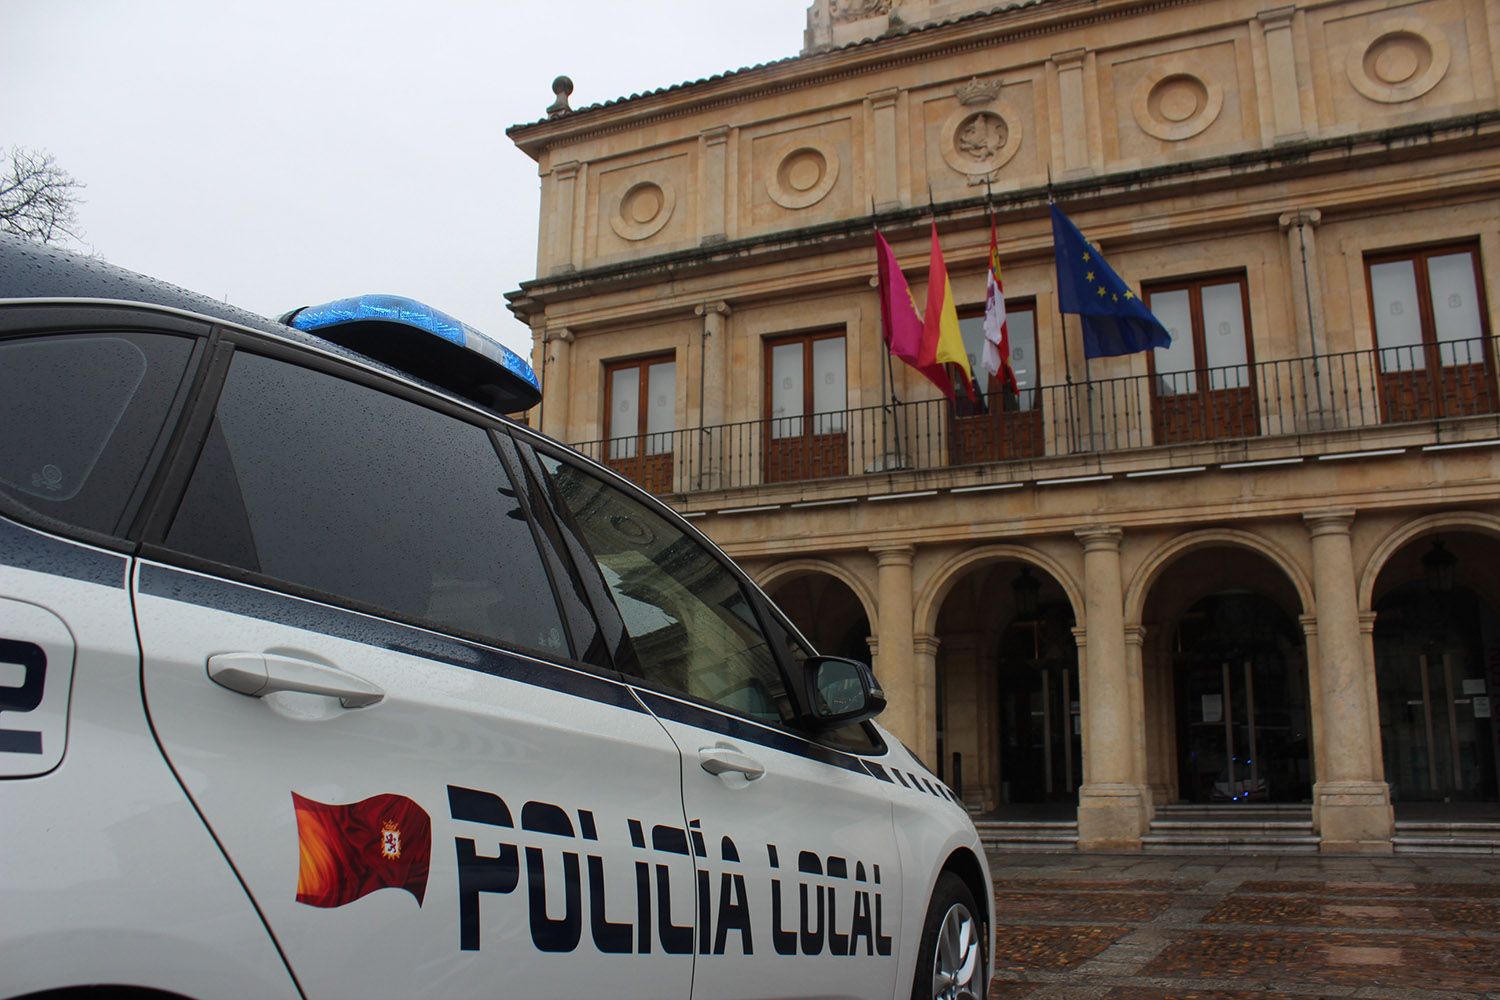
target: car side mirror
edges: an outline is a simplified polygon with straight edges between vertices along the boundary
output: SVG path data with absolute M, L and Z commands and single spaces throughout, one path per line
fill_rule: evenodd
M 819 727 L 834 728 L 864 721 L 876 716 L 886 708 L 886 699 L 882 689 L 868 666 L 852 659 L 819 656 L 809 658 L 803 663 L 813 720 Z

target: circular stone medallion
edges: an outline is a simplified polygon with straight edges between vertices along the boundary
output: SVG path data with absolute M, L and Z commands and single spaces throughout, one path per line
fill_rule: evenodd
M 957 172 L 973 177 L 993 174 L 1010 161 L 1020 149 L 1022 130 L 1018 118 L 1001 107 L 975 108 L 971 106 L 961 106 L 944 121 L 939 139 L 939 149 L 946 163 Z
M 1346 68 L 1349 81 L 1360 94 L 1379 103 L 1399 103 L 1416 99 L 1433 89 L 1444 77 L 1449 67 L 1451 54 L 1447 40 L 1440 30 L 1414 18 L 1399 18 L 1383 22 L 1368 36 L 1366 42 L 1351 49 Z
M 658 233 L 669 221 L 675 207 L 675 193 L 670 185 L 649 181 L 641 181 L 631 185 L 619 198 L 609 216 L 611 229 L 623 239 L 634 241 L 644 240 Z
M 1217 83 L 1206 80 L 1178 65 L 1168 64 L 1150 72 L 1137 84 L 1132 103 L 1134 117 L 1142 130 L 1159 139 L 1170 141 L 1179 141 L 1201 134 L 1216 120 L 1223 106 L 1223 90 Z
M 815 140 L 804 140 L 792 145 L 782 154 L 766 184 L 768 194 L 775 203 L 787 209 L 803 209 L 818 203 L 830 192 L 838 178 L 839 168 L 838 154 L 828 144 Z

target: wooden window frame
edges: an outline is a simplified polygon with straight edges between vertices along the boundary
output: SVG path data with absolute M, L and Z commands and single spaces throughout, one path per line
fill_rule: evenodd
M 1259 435 L 1255 336 L 1250 309 L 1248 269 L 1239 268 L 1162 279 L 1143 283 L 1142 298 L 1149 309 L 1153 296 L 1179 291 L 1188 291 L 1194 361 L 1192 369 L 1196 385 L 1191 392 L 1161 393 L 1154 349 L 1147 351 L 1148 375 L 1152 408 L 1153 440 L 1155 444 L 1171 444 Z M 1210 372 L 1216 369 L 1239 366 L 1209 365 L 1202 296 L 1205 286 L 1238 284 L 1241 302 L 1246 372 L 1246 385 L 1214 389 Z M 1195 431 L 1188 422 L 1188 433 L 1178 429 L 1183 425 L 1172 418 L 1173 411 L 1189 411 L 1195 407 L 1199 422 Z M 1219 402 L 1236 393 L 1247 397 L 1226 407 Z
M 676 367 L 676 350 L 670 350 L 604 363 L 604 418 L 602 455 L 603 463 L 653 493 L 671 492 L 673 472 L 673 448 L 654 454 L 648 453 L 647 442 L 651 435 L 647 430 L 650 381 L 650 368 L 667 362 Z M 638 370 L 637 428 L 633 435 L 613 435 L 612 419 L 614 398 L 613 376 L 617 371 Z M 612 456 L 613 441 L 633 439 L 636 443 L 633 455 L 622 457 Z M 672 430 L 665 434 L 674 435 L 679 431 L 674 399 Z

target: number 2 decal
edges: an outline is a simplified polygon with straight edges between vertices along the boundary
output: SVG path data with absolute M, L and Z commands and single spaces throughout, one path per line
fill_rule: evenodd
M 42 754 L 42 732 L 4 727 L 4 713 L 28 713 L 36 710 L 42 701 L 47 663 L 45 651 L 34 643 L 4 639 L 0 639 L 0 753 Z

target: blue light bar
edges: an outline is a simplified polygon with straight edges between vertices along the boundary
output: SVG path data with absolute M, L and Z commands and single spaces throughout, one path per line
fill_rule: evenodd
M 297 329 L 330 340 L 482 404 L 511 413 L 534 405 L 540 398 L 540 384 L 531 366 L 521 357 L 490 336 L 437 309 L 407 297 L 385 294 L 368 294 L 306 307 L 284 315 L 281 321 Z M 412 330 L 435 339 L 413 338 Z

